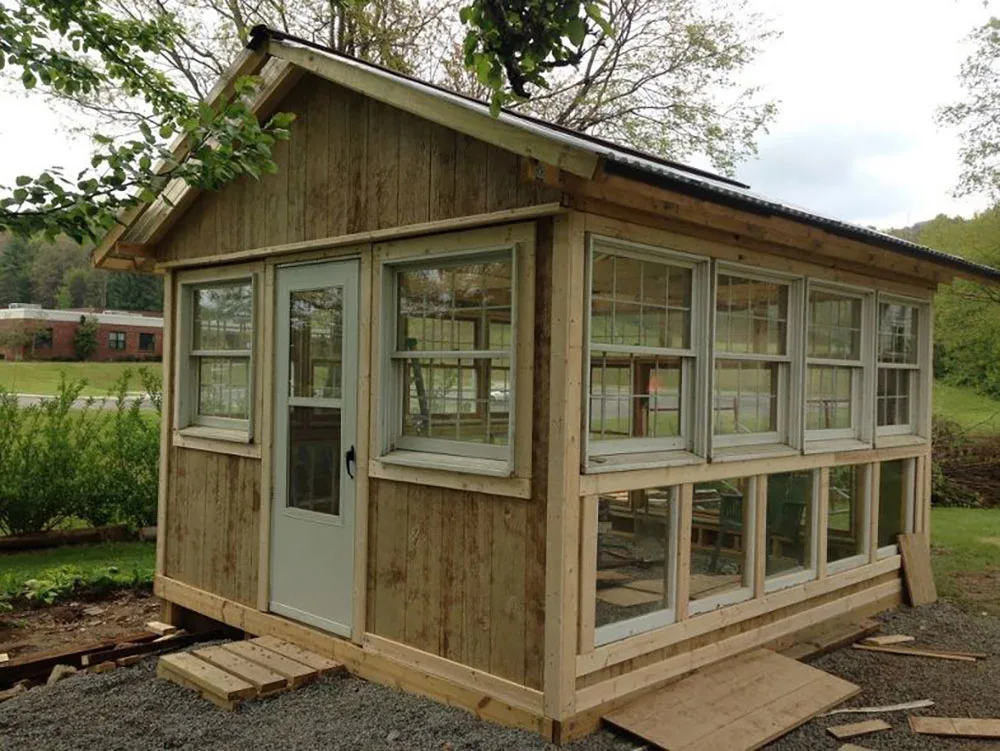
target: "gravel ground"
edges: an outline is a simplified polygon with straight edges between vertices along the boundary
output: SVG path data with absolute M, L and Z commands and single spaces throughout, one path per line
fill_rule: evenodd
M 466 712 L 350 677 L 329 678 L 309 686 L 265 700 L 247 702 L 231 713 L 220 710 L 190 691 L 155 678 L 155 658 L 101 675 L 76 675 L 50 688 L 37 688 L 0 705 L 0 747 L 3 751 L 78 749 L 112 750 L 193 748 L 204 749 L 365 749 L 421 751 L 481 751 L 554 750 L 537 736 L 480 721 Z M 883 633 L 909 633 L 922 644 L 991 653 L 991 658 L 974 664 L 873 653 L 847 649 L 814 660 L 813 665 L 859 684 L 864 691 L 845 706 L 879 705 L 928 698 L 938 703 L 923 714 L 1000 718 L 1000 618 L 966 613 L 944 602 L 916 610 L 906 609 L 882 616 Z M 839 748 L 840 744 L 824 728 L 879 716 L 893 724 L 894 730 L 857 738 L 859 744 L 872 749 L 985 749 L 998 747 L 982 741 L 956 741 L 915 735 L 909 730 L 905 712 L 882 715 L 844 715 L 814 720 L 768 747 L 772 751 L 808 751 Z M 632 751 L 641 743 L 603 731 L 569 747 L 573 751 Z

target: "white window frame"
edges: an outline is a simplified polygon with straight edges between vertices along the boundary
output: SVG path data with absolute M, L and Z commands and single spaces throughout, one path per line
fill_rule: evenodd
M 931 353 L 930 329 L 931 325 L 930 306 L 926 300 L 882 293 L 877 296 L 873 328 L 875 367 L 872 380 L 873 405 L 872 418 L 876 437 L 893 436 L 913 436 L 930 437 L 930 417 L 927 413 L 926 396 L 930 391 Z M 883 303 L 908 305 L 917 309 L 917 360 L 916 364 L 882 363 L 878 358 L 878 342 L 880 330 L 880 308 Z M 911 390 L 909 401 L 909 419 L 906 424 L 878 426 L 878 374 L 882 370 L 905 370 L 910 372 Z
M 858 463 L 849 465 L 837 465 L 841 466 L 853 466 L 859 469 L 861 473 L 860 485 L 863 493 L 862 502 L 862 513 L 858 523 L 860 527 L 860 547 L 862 552 L 836 561 L 830 561 L 827 552 L 826 571 L 827 576 L 850 570 L 869 563 L 871 544 L 870 538 L 873 490 L 872 485 L 872 464 Z M 825 505 L 828 513 L 824 519 L 820 534 L 829 535 L 828 525 L 829 521 L 829 499 Z M 827 471 L 831 471 L 837 467 L 829 467 Z M 828 542 L 824 549 L 829 550 Z
M 381 404 L 379 459 L 395 463 L 498 476 L 514 475 L 518 432 L 518 366 L 520 299 L 521 292 L 518 277 L 522 261 L 523 242 L 513 241 L 496 244 L 471 244 L 459 251 L 444 251 L 382 259 L 381 264 L 381 340 L 382 350 L 381 365 L 382 381 L 378 398 Z M 396 350 L 398 292 L 396 282 L 398 270 L 465 263 L 509 253 L 512 265 L 511 304 L 511 340 L 509 349 L 510 395 L 508 410 L 508 441 L 506 446 L 492 446 L 487 444 L 401 435 L 405 394 L 402 381 L 402 362 L 413 357 L 460 358 L 488 358 L 506 354 L 501 351 L 422 351 L 400 354 Z M 410 456 L 393 455 L 397 451 Z
M 127 332 L 123 331 L 116 331 L 108 331 L 108 347 L 110 351 L 123 352 L 127 350 Z M 121 337 L 121 346 L 117 346 L 113 343 L 117 338 L 119 334 Z
M 767 550 L 762 559 L 764 563 L 764 592 L 768 593 L 795 586 L 814 580 L 818 575 L 820 530 L 826 526 L 821 522 L 819 513 L 821 486 L 821 469 L 813 469 L 812 474 L 811 491 L 807 511 L 809 515 L 809 532 L 810 538 L 809 559 L 807 567 L 800 571 L 784 572 L 768 576 L 766 572 Z M 769 513 L 766 497 L 763 504 L 765 516 L 763 523 L 765 527 L 765 546 L 767 543 L 766 526 Z M 770 478 L 779 474 L 792 474 L 803 470 L 789 470 L 768 473 L 768 485 L 770 485 Z
M 653 630 L 676 622 L 677 602 L 679 526 L 681 497 L 680 486 L 676 485 L 669 488 L 669 528 L 667 532 L 667 549 L 664 560 L 670 564 L 668 581 L 665 582 L 664 594 L 667 599 L 668 606 L 642 615 L 597 627 L 594 631 L 595 646 L 600 646 Z M 591 501 L 599 504 L 599 496 L 594 496 Z M 595 575 L 594 587 L 597 581 Z
M 855 440 L 870 444 L 873 436 L 874 413 L 872 379 L 873 381 L 877 314 L 875 290 L 808 280 L 805 295 L 805 319 L 802 350 L 806 359 L 803 371 L 805 381 L 802 390 L 802 422 L 805 433 L 805 449 L 826 450 L 828 441 Z M 809 313 L 809 301 L 814 290 L 862 300 L 860 358 L 856 361 L 810 357 L 808 341 L 812 322 Z M 808 383 L 810 366 L 833 367 L 848 367 L 852 369 L 851 427 L 844 429 L 808 429 L 807 416 L 809 388 Z
M 804 416 L 802 360 L 805 312 L 804 277 L 761 270 L 757 267 L 716 261 L 712 274 L 710 347 L 711 351 L 710 381 L 707 409 L 712 450 L 713 455 L 718 454 L 718 449 L 733 449 L 738 447 L 787 446 L 798 449 L 800 430 Z M 788 289 L 788 304 L 786 328 L 786 355 L 733 354 L 719 351 L 716 347 L 716 316 L 719 274 L 787 285 Z M 716 364 L 717 360 L 737 360 L 747 362 L 779 362 L 777 401 L 776 430 L 765 433 L 739 434 L 715 434 L 716 409 L 715 394 Z
M 584 364 L 583 395 L 584 466 L 591 469 L 599 469 L 606 458 L 638 454 L 658 454 L 644 459 L 658 465 L 665 458 L 661 452 L 704 454 L 702 422 L 706 406 L 704 383 L 706 378 L 707 346 L 707 305 L 710 294 L 710 262 L 708 258 L 655 246 L 624 241 L 588 233 L 586 246 L 587 260 L 586 264 L 585 333 L 586 354 Z M 606 344 L 594 346 L 591 341 L 591 319 L 593 296 L 593 259 L 596 252 L 637 260 L 691 269 L 692 276 L 689 347 L 685 349 Z M 675 357 L 681 359 L 680 435 L 675 437 L 640 437 L 598 441 L 592 440 L 590 434 L 592 357 L 595 352 L 648 355 L 662 357 Z
M 198 274 L 178 280 L 178 309 L 177 364 L 176 368 L 177 390 L 176 431 L 183 437 L 205 438 L 238 443 L 251 443 L 254 438 L 257 369 L 256 352 L 260 317 L 259 272 L 245 268 L 213 271 L 210 275 Z M 250 282 L 252 304 L 250 350 L 194 350 L 193 345 L 194 328 L 193 324 L 194 292 L 200 288 Z M 201 357 L 246 357 L 248 361 L 248 419 L 225 418 L 197 415 L 199 377 L 198 366 Z

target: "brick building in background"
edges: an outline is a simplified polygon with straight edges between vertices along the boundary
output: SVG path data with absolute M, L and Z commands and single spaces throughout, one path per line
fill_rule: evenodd
M 77 360 L 74 338 L 83 318 L 93 318 L 97 324 L 97 347 L 88 361 L 140 360 L 159 360 L 162 356 L 162 317 L 157 313 L 113 311 L 95 312 L 87 310 L 47 310 L 35 305 L 15 303 L 0 312 L 0 360 Z

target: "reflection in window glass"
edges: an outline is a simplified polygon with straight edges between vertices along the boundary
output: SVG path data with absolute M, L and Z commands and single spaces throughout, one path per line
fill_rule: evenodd
M 288 506 L 325 514 L 340 515 L 341 423 L 341 410 L 332 408 L 291 407 L 289 411 L 288 450 Z
M 829 473 L 828 515 L 827 532 L 827 562 L 832 563 L 866 553 L 866 520 L 865 515 L 867 474 L 863 465 L 842 465 L 830 468 Z
M 251 350 L 252 330 L 252 285 L 248 280 L 234 283 L 215 284 L 194 289 L 193 319 L 194 329 L 193 350 L 220 351 L 247 351 Z
M 592 440 L 612 440 L 642 436 L 655 437 L 675 437 L 680 435 L 680 408 L 682 369 L 681 358 L 618 354 L 606 354 L 594 353 L 591 359 L 590 398 L 590 433 Z
M 814 472 L 809 471 L 772 474 L 768 476 L 766 520 L 766 555 L 765 574 L 769 577 L 806 570 L 812 567 L 812 546 L 811 523 Z
M 881 463 L 879 481 L 879 508 L 877 537 L 879 548 L 896 545 L 898 535 L 907 532 L 906 523 L 908 498 L 906 498 L 907 486 L 905 473 L 912 470 L 909 460 L 897 460 Z
M 656 611 L 672 608 L 674 564 L 675 559 L 673 526 L 676 515 L 676 488 L 652 488 L 644 490 L 602 494 L 598 501 L 597 581 L 595 625 L 599 627 L 627 620 Z
M 731 354 L 782 355 L 787 354 L 787 332 L 788 284 L 747 278 L 720 273 L 717 280 L 715 345 L 717 352 Z
M 911 305 L 892 303 L 883 303 L 879 305 L 878 358 L 881 363 L 916 364 L 918 353 L 918 308 Z
M 861 360 L 861 334 L 862 300 L 857 297 L 820 290 L 811 290 L 809 297 L 809 318 L 808 355 L 813 358 L 857 361 Z
M 290 292 L 290 304 L 289 395 L 295 397 L 320 398 L 340 398 L 343 339 L 342 323 L 343 307 L 343 287 L 329 287 L 315 290 L 299 290 Z
M 250 397 L 249 384 L 249 358 L 213 357 L 200 357 L 199 361 L 198 376 L 198 414 L 203 416 L 249 420 Z
M 751 478 L 737 478 L 695 484 L 692 514 L 690 578 L 690 600 L 695 601 L 714 598 L 752 585 L 748 555 L 748 541 L 753 537 Z
M 765 433 L 778 431 L 778 400 L 780 369 L 779 364 L 750 360 L 715 360 L 715 391 L 714 432 L 718 435 Z
M 807 378 L 806 419 L 806 430 L 848 429 L 852 424 L 852 390 L 854 369 L 849 367 L 819 366 L 809 366 Z
M 884 368 L 880 367 L 878 371 L 877 412 L 878 426 L 896 426 L 909 425 L 911 421 L 911 396 L 915 391 L 917 370 L 898 368 Z
M 919 310 L 916 306 L 897 303 L 880 303 L 879 308 L 878 339 L 878 370 L 876 403 L 877 411 L 877 423 L 879 427 L 911 426 L 913 422 L 913 410 L 917 387 L 918 363 L 918 332 Z

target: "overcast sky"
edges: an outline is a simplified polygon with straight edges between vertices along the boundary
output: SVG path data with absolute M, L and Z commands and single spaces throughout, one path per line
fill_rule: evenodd
M 957 70 L 969 51 L 963 39 L 998 7 L 984 8 L 982 0 L 841 0 L 821 3 L 814 0 L 751 0 L 784 36 L 771 44 L 747 75 L 752 82 L 764 85 L 766 96 L 780 100 L 780 113 L 769 134 L 759 141 L 759 158 L 742 166 L 736 175 L 760 192 L 827 215 L 884 228 L 907 225 L 943 213 L 969 215 L 985 205 L 978 199 L 955 199 L 950 195 L 957 179 L 957 141 L 952 133 L 938 128 L 933 119 L 936 108 L 959 97 Z M 88 142 L 71 142 L 63 132 L 65 123 L 50 113 L 40 98 L 0 93 L 0 182 L 9 184 L 17 174 L 35 173 L 54 163 L 76 170 L 87 163 Z

